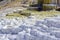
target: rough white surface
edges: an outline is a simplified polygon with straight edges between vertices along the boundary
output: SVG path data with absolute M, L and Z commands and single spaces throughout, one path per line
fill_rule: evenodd
M 0 18 L 0 40 L 60 40 L 60 18 L 58 17 L 51 18 L 47 18 L 43 20 L 37 20 L 35 17 L 31 16 L 30 17 L 22 19 L 21 19 L 18 17 L 11 19 L 4 18 Z

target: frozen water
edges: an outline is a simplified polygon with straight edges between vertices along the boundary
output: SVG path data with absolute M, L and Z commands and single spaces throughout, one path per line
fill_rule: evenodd
M 34 17 L 33 16 L 26 18 L 22 19 L 18 17 L 11 19 L 4 18 L 0 18 L 0 40 L 60 40 L 60 18 L 56 17 L 57 18 L 47 18 L 43 20 L 38 20 Z
M 60 38 L 60 32 L 55 32 L 55 36 L 58 38 Z
M 58 20 L 54 18 L 53 19 L 49 18 L 47 19 L 45 19 L 44 24 L 48 26 L 49 27 L 53 27 L 60 28 L 60 20 Z

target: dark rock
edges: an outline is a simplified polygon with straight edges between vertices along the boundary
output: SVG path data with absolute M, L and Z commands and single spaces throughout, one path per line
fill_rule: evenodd
M 2 1 L 4 0 L 0 0 L 0 2 Z
M 57 8 L 56 11 L 60 11 L 60 8 Z

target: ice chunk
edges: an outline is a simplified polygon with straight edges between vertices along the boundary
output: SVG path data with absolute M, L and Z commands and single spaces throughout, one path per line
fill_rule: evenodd
M 49 27 L 53 27 L 60 28 L 60 22 L 56 21 L 58 20 L 52 19 L 45 19 L 44 24 L 48 26 Z
M 16 40 L 17 36 L 18 35 L 7 35 L 7 38 L 10 40 Z
M 60 32 L 55 32 L 55 36 L 56 38 L 60 38 Z
M 17 36 L 17 40 L 25 40 L 24 37 L 24 36 L 26 32 L 24 31 L 20 32 L 19 32 Z
M 13 28 L 10 29 L 2 29 L 0 30 L 0 34 L 17 34 L 22 31 L 24 30 L 20 28 L 13 29 Z

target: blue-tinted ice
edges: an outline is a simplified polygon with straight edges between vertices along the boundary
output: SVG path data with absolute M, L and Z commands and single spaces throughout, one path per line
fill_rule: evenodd
M 8 19 L 4 18 L 0 19 L 0 40 L 60 40 L 60 18 L 47 18 L 43 20 L 38 20 L 34 18 L 29 17 L 31 18 L 19 19 L 18 17 L 13 19 Z

